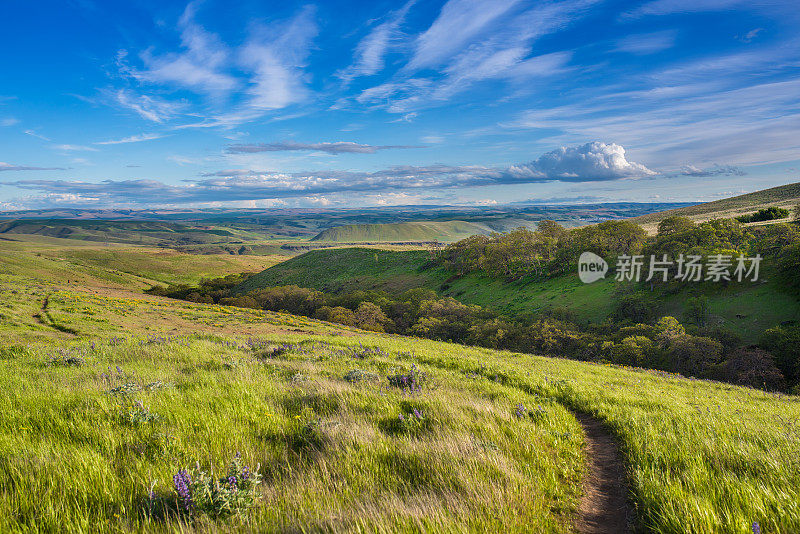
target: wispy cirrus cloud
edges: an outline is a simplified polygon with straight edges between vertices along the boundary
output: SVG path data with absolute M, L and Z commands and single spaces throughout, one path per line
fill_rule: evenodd
M 303 71 L 311 43 L 318 31 L 314 18 L 315 9 L 307 5 L 291 20 L 255 28 L 247 42 L 239 53 L 240 64 L 251 72 L 247 93 L 249 98 L 244 105 L 249 108 L 264 111 L 280 109 L 305 99 L 307 91 L 303 75 Z
M 680 14 L 688 14 L 697 12 L 720 11 L 739 8 L 770 11 L 775 10 L 785 11 L 789 13 L 796 10 L 796 6 L 792 1 L 770 0 L 754 2 L 750 0 L 654 0 L 642 4 L 635 8 L 624 13 L 622 18 L 638 18 L 646 16 L 658 16 Z
M 196 91 L 213 98 L 223 97 L 239 85 L 239 81 L 226 72 L 231 56 L 230 50 L 219 38 L 216 34 L 210 32 L 195 22 L 196 13 L 199 2 L 194 1 L 189 3 L 178 21 L 182 49 L 180 52 L 157 55 L 148 49 L 139 54 L 144 68 L 131 67 L 127 62 L 128 52 L 124 50 L 119 52 L 118 59 L 122 72 L 142 82 L 172 85 Z
M 127 144 L 159 139 L 167 137 L 163 134 L 148 133 L 150 134 L 144 134 L 134 135 L 126 137 L 120 139 L 112 140 L 100 141 L 93 144 L 100 145 L 108 145 Z
M 622 38 L 616 41 L 615 51 L 639 55 L 646 55 L 662 51 L 674 47 L 677 36 L 677 31 L 673 30 L 667 30 L 651 33 L 630 35 Z
M 505 0 L 489 3 L 470 0 L 449 0 L 431 27 L 416 38 L 414 53 L 408 63 L 390 80 L 362 91 L 356 98 L 357 103 L 386 108 L 391 113 L 405 113 L 442 104 L 451 100 L 454 96 L 468 91 L 479 82 L 500 81 L 521 87 L 538 78 L 551 78 L 567 71 L 573 51 L 565 50 L 543 54 L 535 54 L 533 45 L 536 40 L 566 27 L 588 13 L 589 8 L 601 0 L 569 0 L 557 3 L 537 4 L 532 7 L 519 0 Z
M 95 152 L 99 149 L 90 146 L 70 144 L 58 144 L 52 146 L 53 149 L 66 152 L 85 151 L 90 151 Z
M 679 175 L 701 177 L 724 176 L 745 176 L 747 173 L 739 167 L 730 165 L 722 165 L 716 164 L 710 167 L 702 169 L 692 165 L 687 165 L 681 168 Z
M 115 103 L 124 108 L 130 109 L 143 118 L 156 123 L 162 123 L 175 117 L 183 110 L 187 107 L 185 102 L 168 101 L 157 97 L 146 95 L 138 95 L 129 90 L 121 89 L 110 93 L 111 98 Z
M 411 8 L 418 0 L 409 0 L 402 8 L 389 14 L 386 21 L 374 27 L 367 36 L 360 41 L 356 48 L 354 56 L 354 62 L 348 67 L 339 71 L 336 75 L 346 82 L 361 76 L 371 76 L 381 71 L 384 67 L 385 57 L 393 43 L 398 37 L 399 29 Z
M 43 135 L 42 135 L 31 129 L 26 129 L 23 133 L 30 136 L 43 140 L 47 141 L 51 141 L 51 139 Z
M 487 33 L 492 26 L 515 6 L 521 4 L 520 0 L 495 0 L 491 2 L 484 2 L 480 0 L 449 0 L 442 9 L 440 14 L 430 27 L 416 38 L 414 54 L 408 66 L 410 70 L 415 70 L 440 66 L 451 58 L 464 50 L 469 44 Z
M 57 170 L 66 170 L 65 168 L 57 167 L 45 167 L 31 166 L 10 164 L 5 162 L 0 162 L 0 171 L 34 171 Z
M 696 86 L 684 85 L 679 98 L 674 98 L 673 91 L 665 90 L 640 92 L 606 93 L 597 88 L 595 96 L 568 105 L 528 110 L 516 121 L 506 124 L 510 131 L 525 128 L 557 130 L 563 132 L 554 138 L 566 143 L 576 139 L 612 137 L 624 145 L 638 145 L 637 153 L 645 155 L 654 165 L 668 167 L 676 161 L 692 162 L 696 165 L 709 165 L 716 161 L 724 161 L 736 165 L 750 165 L 795 160 L 800 152 L 800 139 L 796 134 L 800 126 L 800 113 L 797 97 L 800 92 L 800 79 L 756 84 L 733 89 L 710 87 L 704 83 Z
M 372 154 L 380 150 L 401 149 L 426 148 L 422 146 L 402 145 L 374 145 L 362 144 L 351 142 L 336 142 L 304 143 L 285 141 L 286 142 L 246 144 L 232 144 L 227 147 L 227 151 L 231 153 L 251 153 L 270 152 L 293 151 L 317 151 L 332 154 L 352 153 L 359 154 Z
M 121 73 L 146 88 L 183 89 L 199 95 L 206 100 L 206 105 L 184 101 L 171 101 L 125 89 L 118 89 L 114 95 L 117 104 L 134 111 L 145 119 L 161 123 L 180 117 L 192 117 L 192 122 L 176 125 L 174 129 L 203 128 L 228 128 L 257 119 L 272 111 L 305 101 L 309 96 L 308 77 L 304 70 L 312 42 L 318 31 L 314 18 L 316 10 L 311 6 L 304 7 L 292 18 L 267 24 L 251 24 L 248 37 L 237 46 L 230 45 L 198 23 L 196 19 L 200 3 L 194 0 L 188 4 L 178 22 L 181 45 L 180 51 L 157 54 L 150 48 L 133 57 L 126 49 L 119 52 L 117 62 Z M 133 65 L 137 57 L 141 65 Z

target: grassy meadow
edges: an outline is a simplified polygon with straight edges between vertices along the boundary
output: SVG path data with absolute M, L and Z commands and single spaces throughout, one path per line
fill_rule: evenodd
M 585 412 L 605 422 L 620 443 L 638 532 L 748 533 L 757 522 L 762 532 L 800 532 L 800 398 L 657 372 L 533 356 L 363 331 L 286 314 L 170 300 L 130 290 L 130 275 L 116 269 L 117 255 L 90 266 L 66 253 L 11 250 L 4 242 L 0 259 L 0 371 L 0 532 L 254 532 L 574 532 L 587 466 L 584 434 L 573 413 Z M 224 500 L 187 509 L 175 491 L 173 478 L 184 469 L 196 482 L 202 470 L 221 478 L 236 454 L 261 481 L 233 505 Z M 166 271 L 153 277 L 189 276 L 190 268 L 180 275 Z
M 173 249 L 115 243 L 101 243 L 36 235 L 12 234 L 0 239 L 0 273 L 33 277 L 40 280 L 78 283 L 81 287 L 94 286 L 103 281 L 106 286 L 119 286 L 138 289 L 150 287 L 155 283 L 170 284 L 195 284 L 202 278 L 245 272 L 257 272 L 285 260 L 288 256 L 278 255 L 187 254 Z

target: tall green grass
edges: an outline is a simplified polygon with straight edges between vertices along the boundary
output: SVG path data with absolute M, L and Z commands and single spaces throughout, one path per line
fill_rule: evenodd
M 494 381 L 426 367 L 430 375 L 422 390 L 412 394 L 388 385 L 386 375 L 407 367 L 409 355 L 383 350 L 365 352 L 355 343 L 346 351 L 338 338 L 306 340 L 296 337 L 275 342 L 302 342 L 275 354 L 269 344 L 253 350 L 241 341 L 203 336 L 78 345 L 71 354 L 84 360 L 80 365 L 49 363 L 55 346 L 6 354 L 0 369 L 0 387 L 4 392 L 0 427 L 0 532 L 41 531 L 63 532 L 213 529 L 271 531 L 470 531 L 569 532 L 582 480 L 581 434 L 577 424 L 564 407 Z M 213 463 L 220 471 L 237 451 L 249 465 L 260 464 L 264 481 L 258 506 L 243 516 L 226 521 L 180 513 L 171 486 L 171 476 L 184 466 Z M 111 392 L 124 384 L 146 410 L 158 419 L 134 424 L 123 416 L 131 402 Z M 515 417 L 516 404 L 533 405 L 544 402 L 546 410 L 535 419 Z M 412 418 L 416 408 L 424 423 L 410 428 L 395 424 L 399 417 Z M 343 376 L 355 368 L 365 371 L 366 380 L 348 382 Z

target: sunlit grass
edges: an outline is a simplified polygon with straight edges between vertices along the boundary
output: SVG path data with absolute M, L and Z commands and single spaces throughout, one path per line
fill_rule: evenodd
M 571 530 L 584 472 L 581 430 L 569 410 L 588 412 L 608 422 L 622 445 L 639 526 L 646 532 L 750 532 L 755 521 L 764 532 L 800 532 L 800 402 L 797 398 L 657 373 L 501 352 L 397 336 L 368 334 L 290 315 L 174 301 L 130 293 L 76 288 L 5 275 L 0 289 L 0 531 L 123 531 L 228 530 L 289 531 L 488 531 L 561 532 Z M 216 520 L 201 514 L 192 519 L 177 512 L 171 477 L 178 469 L 199 463 L 223 468 L 237 451 L 251 467 L 260 464 L 263 477 L 257 505 L 242 517 Z M 387 376 L 407 372 L 415 364 L 431 378 L 419 393 L 410 394 L 390 385 Z M 48 294 L 50 319 L 77 332 L 68 333 L 33 319 Z M 522 420 L 514 414 L 519 403 L 547 415 Z M 137 384 L 130 399 L 109 392 L 124 383 Z M 400 425 L 398 416 L 411 417 L 415 408 L 425 419 Z M 271 350 L 288 342 L 288 350 Z M 246 341 L 257 339 L 256 351 Z

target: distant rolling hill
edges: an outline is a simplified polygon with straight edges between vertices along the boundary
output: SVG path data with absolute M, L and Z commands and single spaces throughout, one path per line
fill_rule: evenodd
M 220 252 L 233 253 L 251 243 L 266 238 L 263 234 L 231 226 L 191 225 L 170 222 L 156 221 L 79 220 L 60 219 L 16 219 L 0 221 L 0 235 L 11 238 L 15 235 L 28 235 L 85 241 L 169 247 L 216 246 L 227 245 L 229 249 Z
M 334 227 L 324 230 L 310 240 L 315 241 L 349 243 L 374 242 L 445 241 L 456 241 L 477 234 L 488 234 L 492 231 L 489 227 L 479 223 L 460 221 L 417 221 L 413 222 L 375 224 L 353 224 Z
M 725 199 L 638 216 L 630 219 L 630 220 L 651 230 L 661 221 L 670 216 L 685 216 L 697 221 L 704 221 L 716 218 L 730 218 L 745 214 L 754 212 L 760 209 L 772 206 L 784 207 L 794 211 L 800 200 L 800 182 L 798 182 Z

